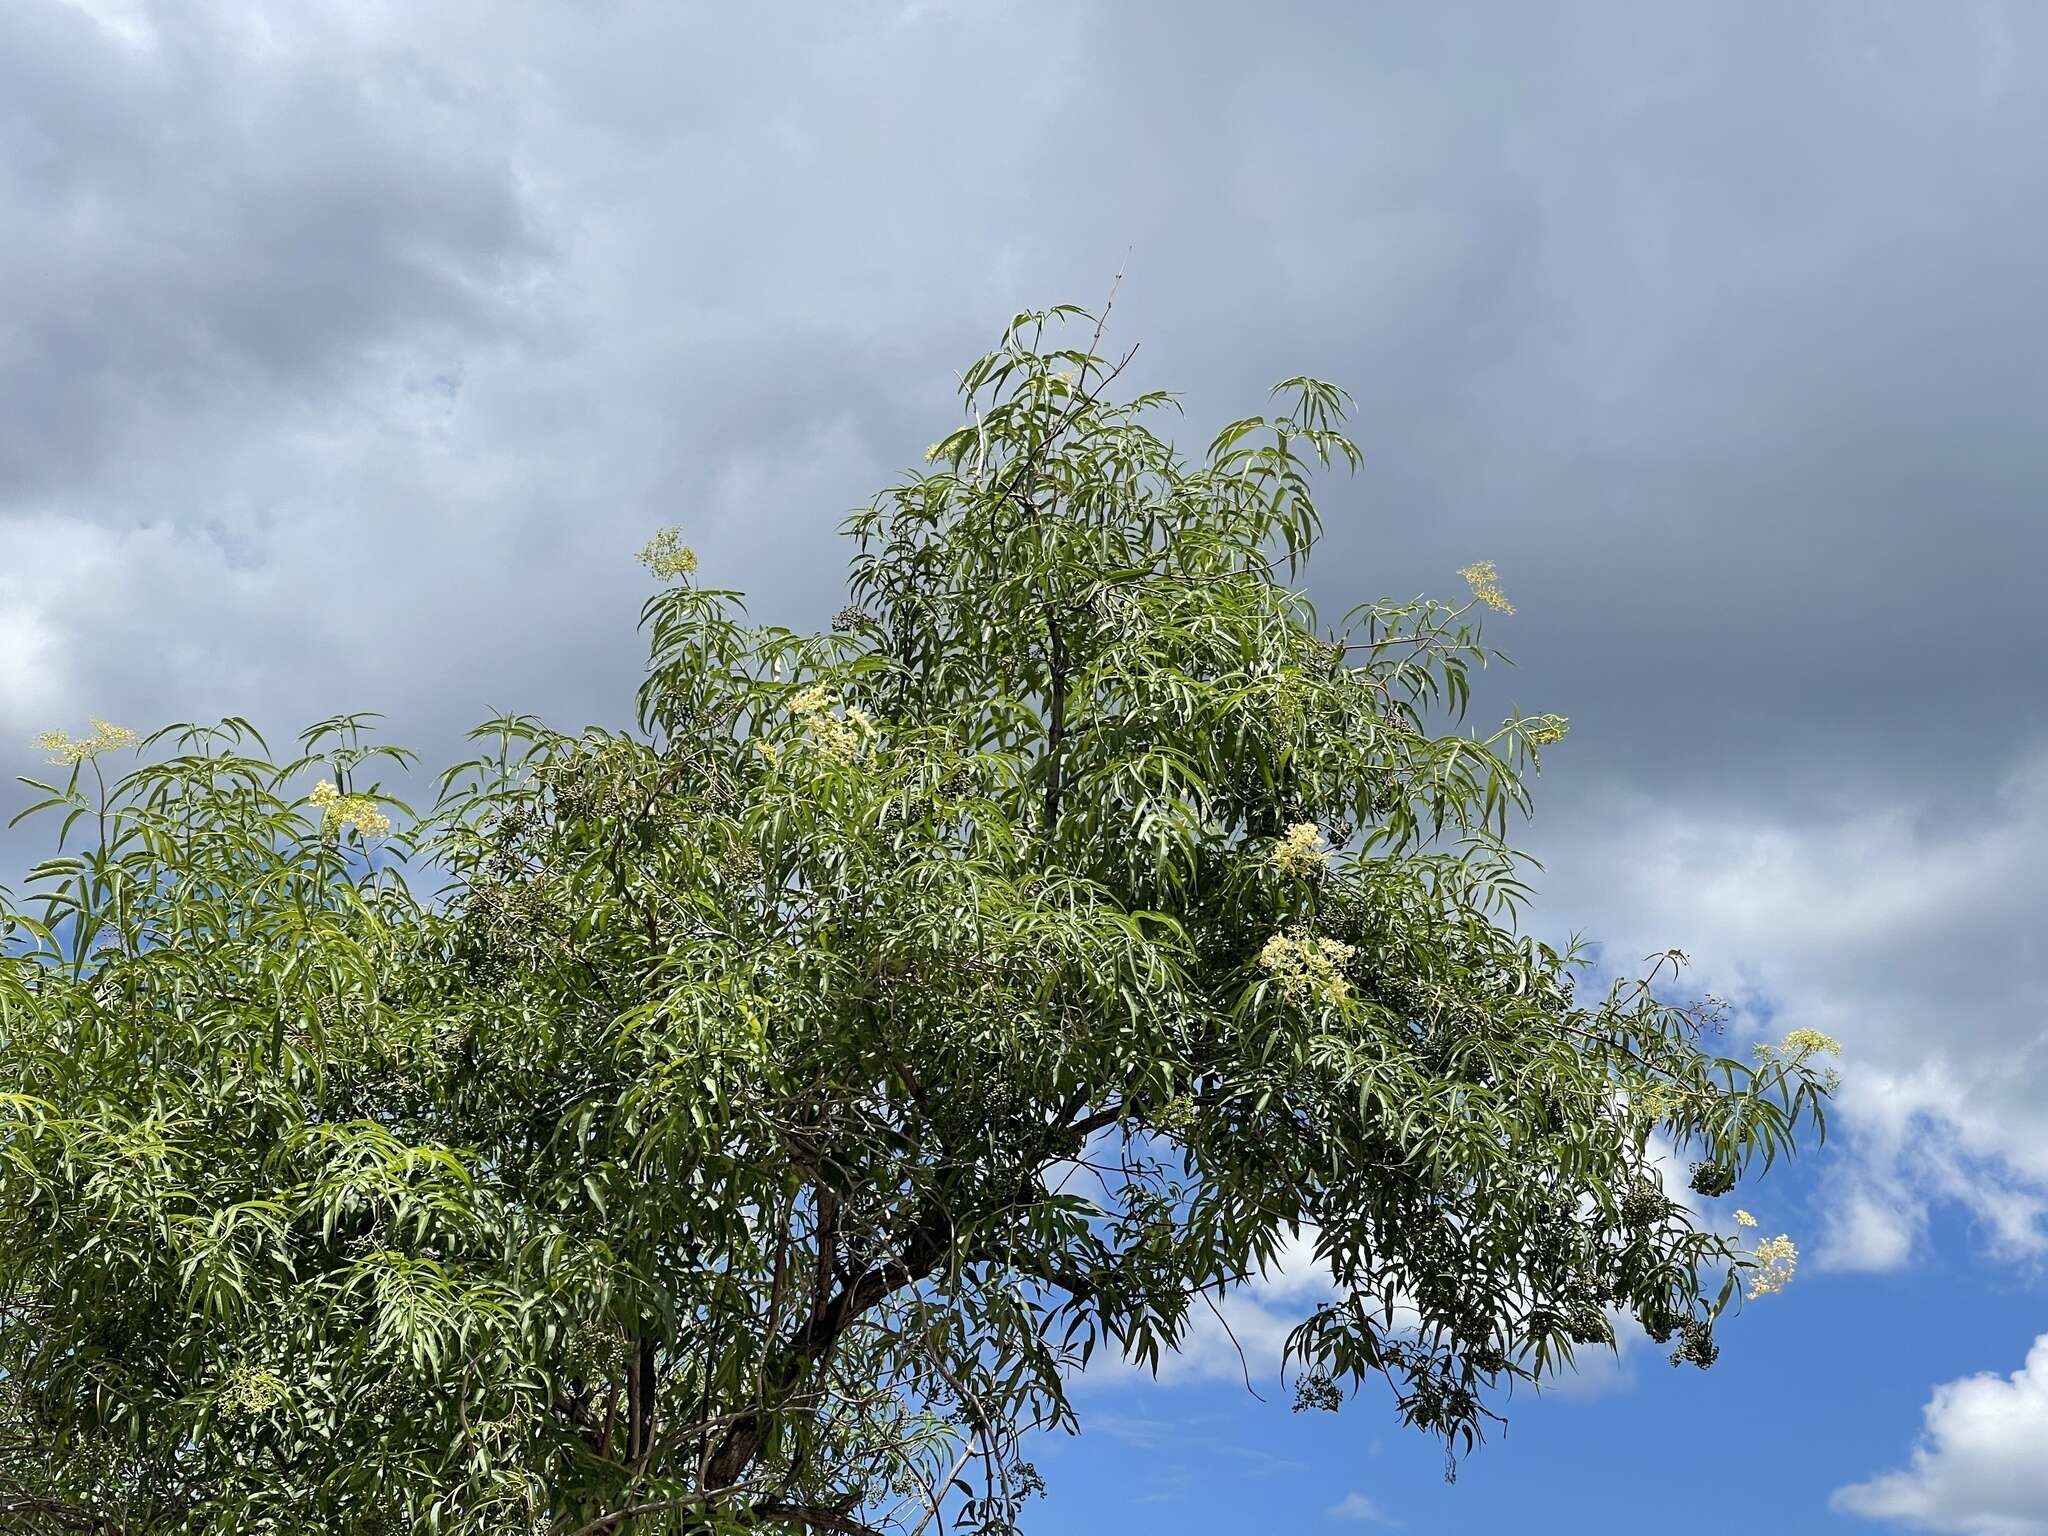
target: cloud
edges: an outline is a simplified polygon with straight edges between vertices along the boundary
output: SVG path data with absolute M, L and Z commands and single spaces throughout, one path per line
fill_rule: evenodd
M 1750 1039 L 1815 1027 L 1843 1041 L 1842 1087 L 1823 1183 L 1818 1269 L 1887 1269 L 1908 1262 L 1933 1202 L 1954 1201 L 1975 1217 L 1986 1251 L 2014 1259 L 2048 1252 L 2048 1127 L 2032 1109 L 2048 1094 L 2048 999 L 2038 982 L 2045 947 L 2036 915 L 2048 895 L 2048 746 L 2026 749 L 1967 814 L 1929 794 L 1875 801 L 1860 792 L 1790 814 L 1751 806 L 1685 803 L 1636 791 L 1608 799 L 1596 824 L 1583 816 L 1550 833 L 1544 914 L 1603 935 L 1613 963 L 1679 943 L 1694 957 L 1685 985 L 1727 996 L 1737 1011 L 1723 1048 L 1741 1055 Z
M 304 17 L 269 17 L 224 4 L 184 7 L 154 23 L 145 7 L 100 7 L 98 13 L 33 0 L 0 13 L 0 207 L 36 232 L 0 247 L 0 278 L 12 296 L 6 345 L 0 345 L 0 509 L 108 517 L 218 515 L 137 474 L 224 451 L 240 467 L 263 434 L 345 427 L 345 398 L 363 381 L 406 370 L 451 376 L 462 351 L 519 327 L 522 287 L 546 254 L 514 170 L 465 113 L 459 84 L 412 49 Z
M 1358 1491 L 1352 1491 L 1341 1501 L 1326 1512 L 1331 1516 L 1339 1519 L 1398 1527 L 1403 1523 L 1388 1515 L 1375 1500 Z
M 2043 237 L 2027 151 L 2048 113 L 2037 79 L 2043 20 L 1990 5 L 1869 17 L 1851 49 L 1821 11 L 1756 20 L 1610 8 L 1276 12 L 1271 48 L 1246 56 L 1230 6 L 1189 4 L 1165 38 L 1141 10 L 1088 4 L 818 7 L 810 25 L 767 28 L 745 10 L 611 3 L 594 16 L 497 7 L 23 0 L 0 15 L 0 270 L 12 299 L 0 357 L 0 516 L 173 528 L 199 549 L 137 600 L 131 630 L 200 629 L 218 591 L 285 631 L 257 667 L 230 668 L 231 632 L 182 635 L 179 672 L 135 693 L 179 710 L 240 675 L 234 708 L 267 720 L 366 700 L 454 733 L 477 696 L 578 719 L 616 709 L 632 683 L 630 552 L 658 522 L 690 523 L 712 573 L 753 590 L 763 615 L 800 622 L 836 608 L 836 521 L 952 418 L 951 375 L 1019 305 L 1098 296 L 1130 252 L 1114 339 L 1145 343 L 1136 374 L 1189 392 L 1193 434 L 1305 366 L 1356 388 L 1368 476 L 1333 491 L 1316 592 L 1333 612 L 1380 591 L 1442 586 L 1470 558 L 1496 556 L 1527 616 L 1512 631 L 1525 685 L 1579 720 L 1582 762 L 1641 785 L 1807 782 L 1863 755 L 1865 777 L 1917 780 L 1956 769 L 1937 738 L 2010 734 L 2036 624 L 2026 576 L 2048 557 L 2048 531 L 2025 512 L 2043 472 L 2032 257 Z M 59 618 L 54 652 L 79 695 L 115 690 L 136 660 L 130 636 Z M 1968 664 L 1910 624 L 1871 621 L 1904 598 L 1972 605 Z M 1701 718 L 1774 748 L 1729 766 L 1694 737 Z M 375 580 L 332 581 L 340 532 Z M 1947 730 L 1915 730 L 1916 703 L 1939 693 Z
M 2043 1536 L 2048 1527 L 2048 1403 L 2048 1334 L 2036 1339 L 2022 1368 L 2005 1378 L 1988 1372 L 1939 1385 L 1924 1409 L 1925 1432 L 1907 1467 L 1836 1491 L 1831 1504 L 1838 1510 L 1915 1529 L 1966 1536 Z
M 1834 1180 L 1816 1267 L 1855 1271 L 1887 1271 L 1906 1265 L 1925 1224 L 1925 1207 L 1896 1180 L 1880 1183 L 1866 1173 Z

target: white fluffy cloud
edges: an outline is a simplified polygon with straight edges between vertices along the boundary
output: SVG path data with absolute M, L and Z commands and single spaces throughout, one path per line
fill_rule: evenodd
M 1388 1515 L 1374 1499 L 1360 1492 L 1352 1491 L 1339 1503 L 1327 1511 L 1332 1517 L 1352 1521 L 1397 1526 L 1401 1523 Z
M 1837 1491 L 1832 1500 L 1835 1509 L 1869 1518 L 1897 1522 L 1913 1529 L 1967 1536 L 2044 1536 L 2048 1531 L 2048 1334 L 2036 1339 L 2022 1368 L 2008 1377 L 1985 1373 L 1938 1385 L 1924 1410 L 1925 1433 L 1906 1467 Z
M 1771 1039 L 1791 1028 L 1818 1028 L 1844 1042 L 1843 1085 L 1829 1143 L 1846 1154 L 1829 1158 L 1817 1266 L 1883 1270 L 1907 1262 L 1934 1202 L 1955 1201 L 1975 1217 L 1986 1250 L 2019 1258 L 2048 1251 L 2048 1125 L 2034 1109 L 2048 1094 L 2048 1001 L 2040 980 L 2043 943 L 2039 914 L 2048 896 L 2048 751 L 2038 748 L 2013 765 L 1991 796 L 1960 807 L 1895 797 L 1790 816 L 1672 804 L 1641 794 L 1619 794 L 1553 842 L 1544 911 L 1605 938 L 1607 961 L 1622 970 L 1633 957 L 1680 944 L 1694 957 L 1687 982 L 1730 999 L 1736 1010 L 1726 1048 L 1741 1054 L 1751 1034 Z

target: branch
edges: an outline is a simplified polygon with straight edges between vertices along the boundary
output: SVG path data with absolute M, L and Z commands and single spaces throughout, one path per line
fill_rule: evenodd
M 896 1290 L 926 1278 L 942 1259 L 952 1231 L 950 1221 L 939 1225 L 930 1217 L 916 1229 L 900 1257 L 862 1274 L 822 1308 L 789 1340 L 770 1373 L 771 1391 L 778 1397 L 791 1390 L 817 1360 L 823 1357 L 856 1319 Z M 706 1464 L 706 1487 L 718 1491 L 738 1482 L 763 1440 L 771 1410 L 763 1406 L 738 1418 Z
M 951 1212 L 941 1205 L 929 1208 L 912 1229 L 897 1257 L 856 1277 L 814 1313 L 776 1354 L 773 1366 L 763 1373 L 772 1396 L 779 1398 L 790 1392 L 860 1317 L 896 1291 L 927 1279 L 945 1258 L 955 1241 L 956 1225 Z M 737 1417 L 716 1448 L 703 1462 L 705 1487 L 714 1491 L 729 1488 L 738 1482 L 760 1448 L 775 1409 L 765 1403 Z M 1047 1160 L 1079 1150 L 1093 1132 L 1121 1120 L 1126 1111 L 1121 1102 L 1074 1123 L 1051 1128 L 1037 1158 L 1024 1157 L 1018 1198 L 1022 1198 Z

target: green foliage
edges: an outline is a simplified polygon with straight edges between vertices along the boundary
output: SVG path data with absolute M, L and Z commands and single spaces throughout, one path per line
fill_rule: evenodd
M 1336 388 L 1297 378 L 1190 461 L 1155 430 L 1168 397 L 1113 398 L 1117 364 L 1046 338 L 1076 312 L 1021 316 L 964 378 L 969 421 L 850 524 L 853 603 L 825 636 L 750 626 L 735 594 L 695 586 L 689 551 L 657 539 L 640 730 L 563 735 L 518 716 L 489 723 L 423 814 L 383 796 L 365 717 L 326 721 L 282 764 L 244 721 L 161 734 L 111 783 L 102 739 L 68 746 L 69 780 L 37 787 L 65 834 L 7 923 L 0 977 L 0 1515 L 17 1528 L 158 1532 L 842 1531 L 1011 1530 L 1037 1481 L 1019 1437 L 1073 1420 L 1063 1381 L 1103 1349 L 1156 1365 L 1202 1308 L 1308 1233 L 1331 1290 L 1290 1341 L 1301 1406 L 1328 1407 L 1382 1379 L 1406 1421 L 1468 1449 L 1502 1389 L 1555 1371 L 1626 1313 L 1703 1365 L 1746 1260 L 1665 1196 L 1652 1152 L 1691 1149 L 1704 1193 L 1786 1150 L 1825 1092 L 1798 1051 L 1746 1065 L 1705 1051 L 1700 1016 L 1635 983 L 1582 999 L 1576 962 L 1514 932 L 1520 865 L 1502 840 L 1554 716 L 1457 734 L 1480 644 L 1467 605 L 1374 604 L 1327 630 L 1289 579 L 1319 534 L 1311 474 L 1356 462 Z

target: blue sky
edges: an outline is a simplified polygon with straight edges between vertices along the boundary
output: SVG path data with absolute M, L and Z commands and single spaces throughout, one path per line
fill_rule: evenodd
M 1754 1520 L 1777 1530 L 1861 1532 L 1884 1527 L 1829 1505 L 1835 1491 L 1907 1466 L 1932 1383 L 2015 1369 L 2040 1331 L 2045 1298 L 2040 1279 L 1969 1258 L 1982 1236 L 1958 1220 L 1936 1221 L 1925 1262 L 1893 1273 L 1803 1273 L 1784 1293 L 1752 1303 L 1727 1329 L 1723 1356 L 1709 1372 L 1673 1366 L 1641 1338 L 1587 1390 L 1525 1396 L 1510 1408 L 1507 1429 L 1460 1463 L 1456 1484 L 1446 1484 L 1440 1448 L 1394 1426 L 1383 1402 L 1364 1396 L 1336 1415 L 1292 1413 L 1288 1392 L 1260 1379 L 1261 1403 L 1238 1380 L 1081 1390 L 1083 1413 L 1096 1427 L 1040 1453 L 1051 1488 L 1038 1529 L 1064 1536 L 1130 1528 L 1191 1531 L 1404 1529 L 1434 1533 L 1634 1531 L 1649 1523 L 1675 1533 L 1720 1533 Z M 1805 1227 L 1816 1182 L 1797 1173 L 1737 1196 Z
M 2048 1029 L 2048 692 L 2042 689 L 2048 217 L 2048 8 L 2012 0 L 1403 3 L 1187 0 L 856 0 L 775 8 L 624 1 L 507 7 L 480 0 L 9 0 L 0 17 L 0 772 L 32 771 L 39 731 L 243 714 L 284 732 L 336 711 L 373 707 L 430 760 L 452 760 L 468 723 L 513 708 L 565 725 L 626 720 L 639 664 L 637 547 L 669 523 L 766 619 L 820 626 L 843 600 L 838 522 L 955 423 L 952 375 L 1020 307 L 1099 300 L 1122 269 L 1113 342 L 1142 344 L 1131 382 L 1185 391 L 1192 436 L 1262 405 L 1270 381 L 1307 370 L 1353 390 L 1365 472 L 1330 488 L 1310 591 L 1333 614 L 1380 595 L 1457 594 L 1457 569 L 1490 558 L 1520 612 L 1489 632 L 1520 664 L 1485 679 L 1480 708 L 1568 714 L 1523 842 L 1546 861 L 1534 923 L 1596 937 L 1618 962 L 1683 946 L 1692 984 L 1732 1000 L 1734 1039 L 1810 1027 L 1842 1040 L 1844 1084 L 1828 1151 L 1741 1197 L 1803 1254 L 1793 1286 L 1748 1310 L 1710 1374 L 1672 1370 L 1641 1344 L 1595 1393 L 1522 1404 L 1457 1483 L 1370 1398 L 1329 1420 L 1250 1400 L 1199 1348 L 1172 1385 L 1082 1384 L 1091 1432 L 1049 1451 L 1041 1530 L 1343 1528 L 1348 1497 L 1415 1530 L 1773 1526 L 2039 1536 L 2048 1531 L 2048 1315 Z M 1301 1277 L 1276 1278 L 1256 1322 L 1282 1328 Z M 1832 1494 L 1904 1470 L 1842 1509 Z

